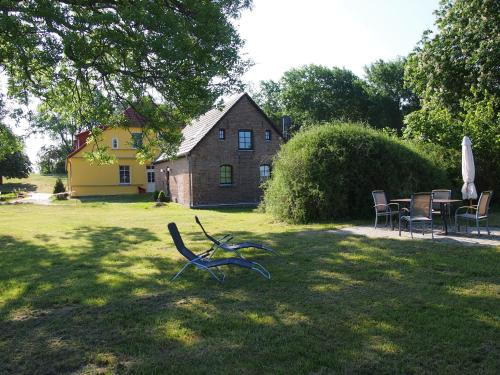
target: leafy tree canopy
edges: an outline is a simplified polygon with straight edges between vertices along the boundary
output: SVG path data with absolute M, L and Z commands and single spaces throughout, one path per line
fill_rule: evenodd
M 431 142 L 449 149 L 460 149 L 461 139 L 464 135 L 471 136 L 477 171 L 475 176 L 480 189 L 499 189 L 500 181 L 500 2 L 496 0 L 444 0 L 437 12 L 438 33 L 434 36 L 429 32 L 424 33 L 421 43 L 409 57 L 405 73 L 405 77 L 410 87 L 418 94 L 422 101 L 422 108 L 405 117 L 406 128 L 404 136 L 426 142 Z
M 38 161 L 37 163 L 41 174 L 62 174 L 66 173 L 66 169 L 65 165 L 68 152 L 65 146 L 46 145 L 41 148 L 37 154 Z
M 496 0 L 442 0 L 440 8 L 436 11 L 437 19 L 436 24 L 439 30 L 435 36 L 429 31 L 425 32 L 419 46 L 409 56 L 406 71 L 406 78 L 410 87 L 422 98 L 427 101 L 431 101 L 456 113 L 462 111 L 461 101 L 488 93 L 498 95 L 500 91 L 500 2 Z
M 24 178 L 28 177 L 32 170 L 30 161 L 28 156 L 21 151 L 16 151 L 16 152 L 9 154 L 0 160 L 0 184 L 3 184 L 2 177 L 13 178 Z
M 0 1 L 0 64 L 8 76 L 8 90 L 10 95 L 26 103 L 31 95 L 40 98 L 48 108 L 63 117 L 58 108 L 62 106 L 72 114 L 79 113 L 78 125 L 95 128 L 97 124 L 116 124 L 113 109 L 131 105 L 148 120 L 147 126 L 164 135 L 185 119 L 202 111 L 218 97 L 239 85 L 239 77 L 248 67 L 249 62 L 241 58 L 239 51 L 243 43 L 230 19 L 240 16 L 241 10 L 251 7 L 251 0 L 190 1 L 137 0 L 133 2 L 109 0 L 95 1 L 66 0 L 54 1 L 38 1 L 34 0 L 12 1 Z M 144 111 L 139 105 L 143 97 L 149 97 L 148 108 Z M 172 139 L 168 135 L 163 143 L 168 144 Z

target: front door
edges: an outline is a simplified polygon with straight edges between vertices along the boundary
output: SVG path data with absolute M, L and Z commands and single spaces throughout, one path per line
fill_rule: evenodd
M 155 177 L 154 166 L 148 166 L 146 167 L 147 177 L 147 192 L 154 192 L 155 190 Z

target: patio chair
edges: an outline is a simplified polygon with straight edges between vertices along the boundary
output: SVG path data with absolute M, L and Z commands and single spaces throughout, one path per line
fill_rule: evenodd
M 433 197 L 433 201 L 437 199 L 451 199 L 451 190 L 445 189 L 436 189 L 432 190 Z M 441 215 L 441 204 L 439 203 L 433 203 L 432 208 L 432 214 L 435 215 Z M 451 212 L 450 207 L 448 204 L 446 207 L 446 214 L 447 214 L 450 221 L 451 223 Z
M 388 203 L 386 195 L 384 190 L 376 190 L 372 192 L 374 202 L 375 216 L 376 214 L 374 228 L 377 229 L 378 220 L 379 216 L 384 217 L 386 221 L 385 226 L 387 226 L 388 219 L 390 222 L 391 228 L 394 229 L 394 226 L 392 218 L 395 215 L 399 215 L 400 207 L 398 203 Z
M 490 235 L 489 222 L 489 207 L 493 193 L 493 191 L 486 191 L 482 192 L 477 205 L 467 206 L 463 206 L 458 208 L 455 213 L 455 227 L 457 228 L 457 232 L 460 232 L 460 227 L 458 224 L 458 219 L 465 219 L 466 223 L 466 234 L 468 231 L 468 221 L 475 221 L 478 234 L 480 237 L 480 231 L 479 222 L 486 220 L 486 227 L 488 235 Z M 460 210 L 465 210 L 463 209 L 467 210 L 463 213 L 460 213 Z
M 415 223 L 422 223 L 422 234 L 425 234 L 424 227 L 426 224 L 430 224 L 431 230 L 432 239 L 434 239 L 433 226 L 432 203 L 432 193 L 424 193 L 414 193 L 411 197 L 409 215 L 400 216 L 399 221 L 399 236 L 401 236 L 401 222 L 405 221 L 409 224 L 409 228 L 412 239 L 413 237 L 413 227 Z
M 265 246 L 261 244 L 250 242 L 245 242 L 233 244 L 227 243 L 234 238 L 230 235 L 226 235 L 218 239 L 208 234 L 197 216 L 195 216 L 195 220 L 202 230 L 205 235 L 213 244 L 211 249 L 215 251 L 218 249 L 222 249 L 222 250 L 235 253 L 242 258 L 243 258 L 239 251 L 243 249 L 250 248 L 254 248 L 263 250 L 279 255 L 276 251 L 269 247 Z
M 188 261 L 172 279 L 172 282 L 191 265 L 203 270 L 207 270 L 216 280 L 222 283 L 225 278 L 225 274 L 217 268 L 221 266 L 232 265 L 242 267 L 258 272 L 265 278 L 270 279 L 271 275 L 267 269 L 258 263 L 241 258 L 232 257 L 230 258 L 222 258 L 214 260 L 207 259 L 211 253 L 210 249 L 200 254 L 195 254 L 186 247 L 175 223 L 168 223 L 168 229 L 176 247 L 179 253 L 185 257 Z M 216 270 L 220 274 L 219 276 L 213 271 Z

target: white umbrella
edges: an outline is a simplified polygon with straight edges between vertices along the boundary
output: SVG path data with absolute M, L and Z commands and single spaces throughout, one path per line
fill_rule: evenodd
M 475 174 L 474 158 L 473 157 L 470 139 L 466 135 L 462 142 L 462 175 L 464 183 L 461 190 L 463 199 L 477 199 L 477 193 L 476 188 L 474 184 Z

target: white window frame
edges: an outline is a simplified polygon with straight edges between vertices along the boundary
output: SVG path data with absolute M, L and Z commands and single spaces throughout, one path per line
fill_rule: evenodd
M 129 165 L 119 165 L 119 184 L 122 185 L 130 185 L 132 180 L 131 173 L 131 169 Z M 127 167 L 128 169 L 128 182 L 122 182 L 121 175 L 122 171 L 121 170 L 122 167 Z
M 117 138 L 115 137 L 113 137 L 112 140 L 112 149 L 118 149 L 119 147 L 119 142 Z M 116 147 L 115 145 L 116 142 Z
M 263 182 L 267 181 L 271 176 L 271 166 L 268 164 L 261 164 L 259 167 L 259 171 L 260 181 Z M 268 175 L 266 176 L 262 174 L 262 168 L 266 169 L 264 168 L 267 167 Z

